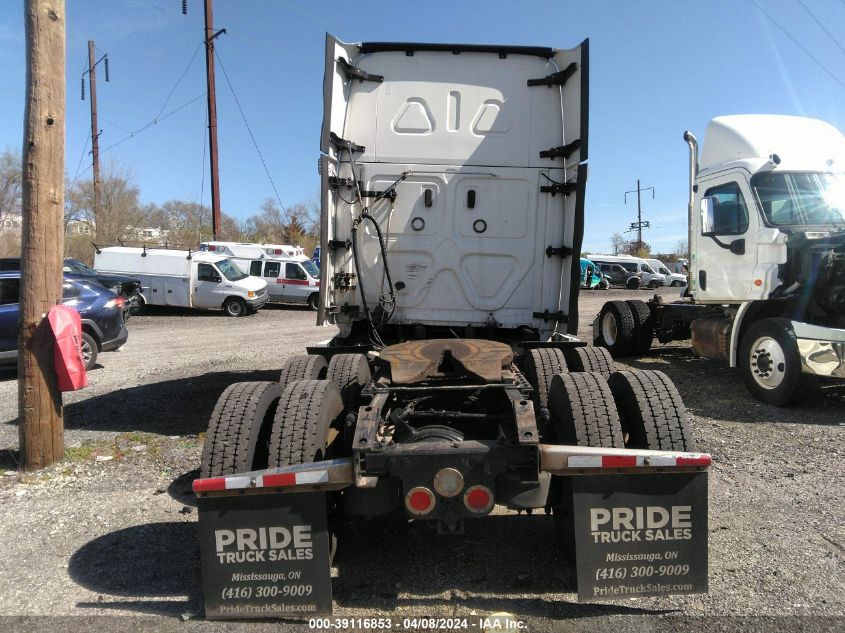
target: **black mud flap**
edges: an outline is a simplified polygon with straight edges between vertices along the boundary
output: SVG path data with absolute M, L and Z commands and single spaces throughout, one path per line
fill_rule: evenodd
M 213 619 L 278 618 L 309 618 L 318 615 L 331 615 L 332 606 L 329 545 L 325 493 L 320 492 L 281 494 L 250 494 L 198 498 L 202 574 L 206 618 Z
M 708 589 L 708 569 L 707 472 L 696 473 L 577 476 L 572 478 L 574 531 L 579 601 L 592 602 L 618 600 L 634 597 L 697 593 L 706 593 Z

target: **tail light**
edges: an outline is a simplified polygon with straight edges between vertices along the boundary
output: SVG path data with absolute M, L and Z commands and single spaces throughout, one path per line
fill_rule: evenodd
M 491 490 L 485 486 L 480 485 L 476 485 L 467 489 L 464 495 L 464 504 L 469 511 L 479 514 L 484 514 L 488 512 L 492 509 L 494 502 L 494 498 Z
M 435 503 L 435 498 L 432 491 L 424 487 L 414 487 L 406 494 L 405 501 L 405 506 L 409 513 L 415 516 L 424 516 L 428 514 L 434 509 Z
M 464 480 L 462 474 L 457 470 L 453 468 L 443 468 L 434 476 L 434 487 L 436 492 L 443 497 L 453 497 L 459 495 L 463 488 L 464 484 Z
M 125 299 L 120 296 L 115 298 L 108 301 L 104 306 L 106 308 L 117 308 L 122 309 L 125 303 Z

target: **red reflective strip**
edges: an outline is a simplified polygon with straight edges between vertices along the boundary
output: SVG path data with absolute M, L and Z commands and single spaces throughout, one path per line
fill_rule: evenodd
M 283 283 L 293 285 L 307 285 L 310 283 L 306 280 L 290 279 L 285 279 Z
M 602 456 L 602 468 L 612 468 L 637 467 L 637 460 L 636 456 Z
M 694 458 L 690 458 L 680 457 L 676 459 L 676 466 L 710 466 L 712 462 L 712 458 L 708 453 Z
M 296 485 L 296 473 L 283 473 L 281 474 L 276 474 L 264 475 L 262 479 L 264 487 L 287 486 L 291 486 Z
M 225 490 L 226 488 L 226 479 L 222 476 L 217 478 L 197 479 L 192 483 L 193 491 L 197 493 L 212 491 Z

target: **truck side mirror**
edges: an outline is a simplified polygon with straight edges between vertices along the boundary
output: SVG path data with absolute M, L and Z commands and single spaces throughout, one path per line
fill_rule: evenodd
M 715 228 L 715 198 L 711 196 L 702 198 L 700 207 L 701 219 L 701 236 L 712 236 L 716 235 Z

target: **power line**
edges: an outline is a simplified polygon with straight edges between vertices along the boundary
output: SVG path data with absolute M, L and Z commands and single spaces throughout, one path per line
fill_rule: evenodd
M 845 83 L 835 75 L 818 59 L 811 53 L 767 12 L 760 5 L 756 0 L 749 0 L 755 6 L 797 46 L 821 68 L 837 83 L 842 87 L 845 88 Z
M 197 101 L 205 97 L 206 93 L 202 93 L 187 102 L 172 110 L 163 116 L 155 118 L 146 124 L 129 133 L 127 136 L 103 149 L 100 153 L 105 153 L 117 146 L 137 136 L 142 132 L 163 121 Z M 86 173 L 91 167 L 89 166 L 78 175 L 80 176 Z
M 845 48 L 837 41 L 833 35 L 824 25 L 812 12 L 806 5 L 803 0 L 798 0 L 799 3 L 810 16 L 816 23 L 828 36 L 841 51 L 845 53 Z
M 259 148 L 256 140 L 253 134 L 237 96 L 220 57 L 215 49 L 215 56 L 217 59 L 238 108 L 248 131 L 250 137 L 267 175 L 281 209 L 286 216 L 288 216 L 288 212 L 282 203 L 278 192 L 267 165 Z
M 74 177 L 69 184 L 68 187 L 69 188 L 73 185 L 78 178 L 80 174 L 80 170 L 82 162 L 86 154 L 87 147 L 90 140 L 90 133 L 89 133 L 85 141 L 80 158 L 78 162 Z
M 172 95 L 183 79 L 192 65 L 199 51 L 205 43 L 201 41 L 195 50 L 188 64 L 171 89 L 159 111 L 157 117 L 164 111 Z

